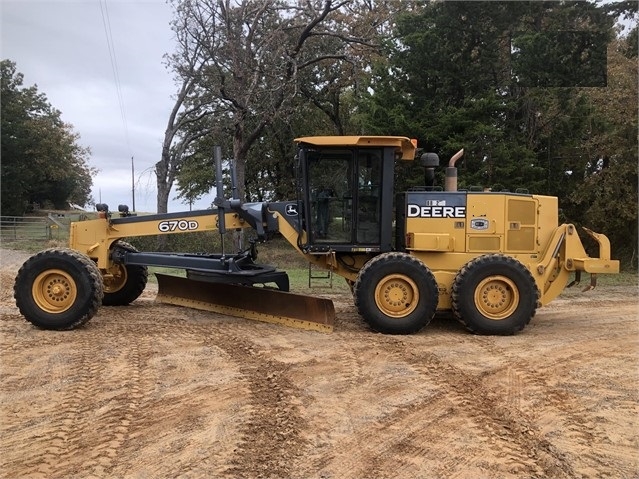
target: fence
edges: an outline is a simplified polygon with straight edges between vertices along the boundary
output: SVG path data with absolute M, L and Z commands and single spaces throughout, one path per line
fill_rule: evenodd
M 0 216 L 0 241 L 3 242 L 25 240 L 42 240 L 59 239 L 60 235 L 60 228 L 65 229 L 64 225 L 47 217 L 27 217 L 5 216 Z

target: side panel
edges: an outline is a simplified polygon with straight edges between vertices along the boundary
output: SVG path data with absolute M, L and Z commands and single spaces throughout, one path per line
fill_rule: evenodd
M 558 210 L 559 212 L 558 197 L 536 195 L 532 197 L 537 201 L 538 207 L 537 222 L 538 232 L 537 241 L 539 245 L 537 250 L 543 251 L 550 242 L 554 233 L 559 225 Z
M 503 252 L 505 248 L 504 233 L 505 235 L 505 196 L 500 194 L 480 193 L 468 193 L 468 220 L 466 225 L 467 245 L 467 251 L 471 253 L 492 253 Z
M 465 192 L 406 192 L 403 216 L 405 220 L 405 250 L 412 251 L 464 252 L 466 247 L 465 229 L 467 213 L 467 201 Z
M 403 214 L 397 219 L 405 219 L 397 230 L 404 233 L 405 239 L 403 243 L 398 240 L 398 245 L 403 246 L 410 251 L 454 252 L 476 254 L 495 253 L 524 254 L 539 254 L 541 245 L 546 243 L 557 225 L 556 199 L 549 197 L 535 197 L 530 195 L 460 192 L 409 192 L 399 196 L 405 201 Z

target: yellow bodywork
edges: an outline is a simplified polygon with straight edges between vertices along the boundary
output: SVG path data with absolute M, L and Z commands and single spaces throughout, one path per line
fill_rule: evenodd
M 610 244 L 606 236 L 586 230 L 599 244 L 599 258 L 592 258 L 587 255 L 574 226 L 570 224 L 558 225 L 558 206 L 556 197 L 536 195 L 518 195 L 503 193 L 472 193 L 468 192 L 466 218 L 408 218 L 406 227 L 407 249 L 426 264 L 435 275 L 439 289 L 438 309 L 451 309 L 451 288 L 457 272 L 467 263 L 479 255 L 500 253 L 513 257 L 527 267 L 532 274 L 540 292 L 540 301 L 543 306 L 558 296 L 568 283 L 571 273 L 578 271 L 593 273 L 619 273 L 619 262 L 610 258 Z M 474 221 L 480 221 L 482 227 L 478 229 L 472 227 Z
M 570 224 L 558 225 L 556 196 L 468 193 L 467 215 L 466 219 L 446 218 L 407 218 L 406 223 L 407 250 L 426 264 L 435 276 L 439 290 L 438 310 L 451 309 L 451 290 L 457 272 L 469 261 L 482 254 L 501 253 L 511 256 L 527 267 L 533 276 L 540 292 L 540 302 L 543 306 L 556 298 L 568 284 L 571 274 L 577 271 L 592 273 L 619 273 L 619 261 L 610 259 L 610 243 L 606 236 L 586 230 L 599 244 L 599 257 L 588 257 L 574 226 Z M 217 230 L 217 215 L 214 209 L 210 213 L 167 220 L 163 218 L 145 220 L 139 216 L 135 222 L 114 224 L 106 219 L 99 219 L 73 223 L 71 228 L 70 247 L 94 259 L 108 282 L 110 274 L 118 274 L 121 268 L 109 260 L 109 249 L 114 241 L 125 237 Z M 298 246 L 298 231 L 275 212 L 268 212 L 277 219 L 279 231 L 295 250 L 310 262 L 343 277 L 350 282 L 356 281 L 359 271 L 375 253 L 362 253 L 352 256 L 354 262 L 347 267 L 337 259 L 339 254 L 333 251 L 321 254 L 304 253 Z M 225 222 L 228 229 L 249 228 L 248 224 L 235 213 L 225 213 Z M 471 229 L 472 219 L 485 221 L 485 229 Z M 306 234 L 302 233 L 302 244 Z
M 390 136 L 314 136 L 310 137 L 295 138 L 295 143 L 304 143 L 317 146 L 324 146 L 337 147 L 341 146 L 348 147 L 376 147 L 374 146 L 389 147 L 397 147 L 397 159 L 405 161 L 410 161 L 414 160 L 415 156 L 417 141 L 406 137 Z

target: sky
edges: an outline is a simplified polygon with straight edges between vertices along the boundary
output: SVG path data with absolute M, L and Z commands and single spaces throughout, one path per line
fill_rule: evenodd
M 170 25 L 173 10 L 164 0 L 0 0 L 0 57 L 16 62 L 17 71 L 24 74 L 24 86 L 37 85 L 39 92 L 44 93 L 52 106 L 61 111 L 63 121 L 72 124 L 74 131 L 80 135 L 79 143 L 91 149 L 89 165 L 100 170 L 93 178 L 92 196 L 95 201 L 108 204 L 111 211 L 117 211 L 118 204 L 127 204 L 131 209 L 133 201 L 132 183 L 135 183 L 135 210 L 141 212 L 156 212 L 156 179 L 152 169 L 160 158 L 163 136 L 177 87 L 170 71 L 165 68 L 164 55 L 175 50 L 175 40 Z M 169 212 L 186 211 L 190 206 L 176 199 L 175 186 L 171 193 L 168 208 Z M 211 193 L 193 205 L 193 209 L 207 208 L 215 197 Z M 112 66 L 109 42 L 114 53 L 116 68 Z

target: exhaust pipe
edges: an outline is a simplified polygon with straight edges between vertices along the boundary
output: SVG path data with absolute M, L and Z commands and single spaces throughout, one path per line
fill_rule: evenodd
M 449 161 L 448 167 L 446 168 L 445 181 L 445 191 L 457 191 L 457 178 L 458 174 L 457 169 L 455 166 L 456 161 L 464 155 L 464 149 L 460 149 Z

